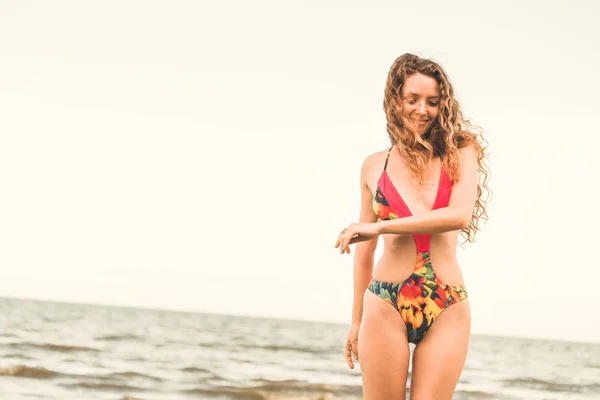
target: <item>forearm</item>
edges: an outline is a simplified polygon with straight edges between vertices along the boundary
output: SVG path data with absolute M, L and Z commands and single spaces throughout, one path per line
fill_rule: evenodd
M 380 234 L 434 234 L 444 232 L 459 230 L 467 227 L 470 221 L 471 213 L 467 210 L 448 207 L 445 207 L 414 216 L 410 216 L 397 219 L 378 222 Z
M 354 270 L 353 277 L 354 275 L 354 291 L 352 313 L 352 323 L 360 324 L 362 318 L 364 293 L 367 288 L 372 277 L 374 262 L 374 254 L 370 256 L 362 255 L 357 251 L 355 255 Z

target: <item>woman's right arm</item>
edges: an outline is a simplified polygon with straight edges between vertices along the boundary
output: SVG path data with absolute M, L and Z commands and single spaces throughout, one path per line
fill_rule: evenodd
M 354 260 L 354 289 L 352 313 L 352 320 L 349 334 L 346 340 L 345 349 L 345 356 L 347 363 L 350 368 L 354 368 L 352 357 L 353 355 L 355 360 L 359 360 L 358 347 L 358 334 L 363 312 L 363 300 L 365 291 L 371 279 L 374 265 L 374 254 L 376 249 L 378 236 L 371 239 L 358 242 L 356 244 Z M 359 222 L 376 222 L 377 218 L 372 208 L 372 199 L 373 195 L 368 185 L 368 177 L 372 167 L 374 156 L 369 156 L 364 160 L 361 170 L 361 208 Z
M 374 256 L 377 244 L 377 236 L 375 238 L 357 243 L 355 248 L 354 265 L 354 297 L 352 313 L 352 324 L 360 324 L 362 317 L 364 293 L 371 279 L 374 265 Z M 377 217 L 373 211 L 372 204 L 373 194 L 368 184 L 368 178 L 374 165 L 378 165 L 373 154 L 365 159 L 361 168 L 361 204 L 359 222 L 377 222 Z

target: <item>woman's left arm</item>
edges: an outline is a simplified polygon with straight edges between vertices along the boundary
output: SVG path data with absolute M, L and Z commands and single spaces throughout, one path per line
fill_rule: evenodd
M 458 150 L 461 158 L 460 179 L 453 186 L 448 206 L 413 216 L 392 220 L 379 222 L 379 234 L 432 234 L 463 229 L 469 225 L 477 197 L 478 178 L 477 173 L 478 165 L 477 161 L 478 155 L 474 146 L 470 145 Z
M 470 145 L 458 150 L 461 158 L 460 179 L 453 186 L 448 206 L 420 214 L 392 220 L 381 221 L 376 223 L 353 223 L 348 226 L 347 233 L 338 246 L 350 253 L 349 245 L 364 240 L 370 239 L 381 234 L 432 234 L 463 229 L 469 225 L 477 197 L 478 178 L 477 173 L 478 165 L 477 161 L 478 155 L 474 146 Z

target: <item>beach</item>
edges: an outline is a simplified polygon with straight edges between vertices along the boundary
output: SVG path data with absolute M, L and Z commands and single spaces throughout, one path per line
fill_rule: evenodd
M 0 299 L 0 399 L 186 400 L 191 399 L 254 400 L 348 400 L 361 398 L 360 365 L 350 370 L 344 360 L 343 345 L 348 329 L 347 325 L 169 311 L 11 299 Z M 454 399 L 527 399 L 592 400 L 600 397 L 600 345 L 596 344 L 473 335 L 465 368 L 455 394 Z

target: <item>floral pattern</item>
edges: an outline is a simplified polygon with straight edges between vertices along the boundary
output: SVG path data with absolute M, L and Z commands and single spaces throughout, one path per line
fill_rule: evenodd
M 369 285 L 368 290 L 393 305 L 399 312 L 407 327 L 408 341 L 412 343 L 418 343 L 442 311 L 451 305 L 467 298 L 466 288 L 462 286 L 452 286 L 444 284 L 435 273 L 431 264 L 429 252 L 419 252 L 416 265 L 412 274 L 403 282 L 383 282 L 373 279 Z
M 382 193 L 378 186 L 378 188 L 373 196 L 372 205 L 374 213 L 378 216 L 378 222 L 383 220 L 387 220 L 398 219 L 398 214 L 394 213 L 390 205 L 387 200 Z

